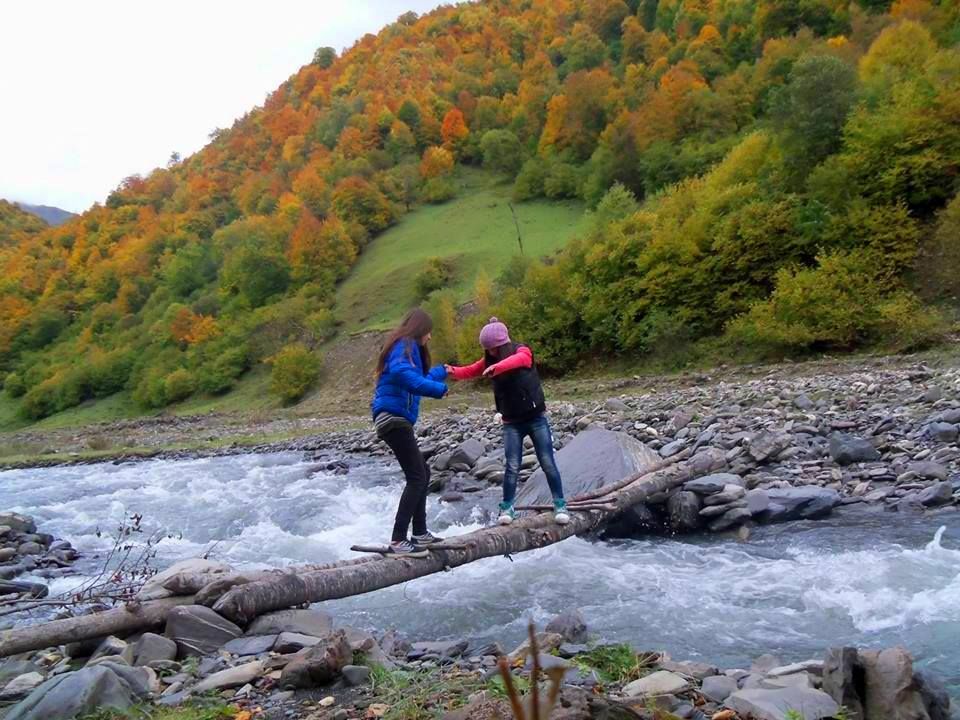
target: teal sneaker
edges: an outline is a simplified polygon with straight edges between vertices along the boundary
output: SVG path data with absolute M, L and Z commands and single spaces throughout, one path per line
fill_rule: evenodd
M 499 506 L 500 514 L 498 518 L 498 523 L 501 525 L 509 525 L 517 518 L 517 514 L 512 503 L 507 503 L 501 502 Z
M 554 520 L 559 525 L 567 525 L 570 521 L 570 517 L 567 511 L 567 505 L 565 499 L 554 500 Z

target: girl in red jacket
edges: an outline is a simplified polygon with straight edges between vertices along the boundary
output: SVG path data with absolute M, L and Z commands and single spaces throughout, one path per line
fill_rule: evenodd
M 564 498 L 561 478 L 554 457 L 551 429 L 545 414 L 546 405 L 543 391 L 530 348 L 525 345 L 512 343 L 506 326 L 494 317 L 482 328 L 479 338 L 485 356 L 473 364 L 461 367 L 445 366 L 449 377 L 459 380 L 483 377 L 492 379 L 496 407 L 502 417 L 505 455 L 505 472 L 503 486 L 503 500 L 500 504 L 499 524 L 510 524 L 516 517 L 514 502 L 525 436 L 531 437 L 540 466 L 546 476 L 553 497 L 555 522 L 567 525 L 569 519 Z

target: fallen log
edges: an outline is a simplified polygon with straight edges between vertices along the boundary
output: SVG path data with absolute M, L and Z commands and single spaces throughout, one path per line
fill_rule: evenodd
M 217 613 L 243 626 L 262 613 L 289 607 L 363 594 L 473 562 L 482 558 L 513 554 L 546 546 L 589 530 L 651 496 L 671 489 L 689 480 L 724 468 L 726 464 L 723 451 L 710 447 L 687 461 L 673 464 L 649 475 L 645 473 L 608 495 L 612 501 L 608 509 L 570 510 L 571 522 L 563 526 L 557 525 L 548 514 L 522 518 L 510 525 L 486 528 L 449 540 L 466 546 L 462 548 L 435 552 L 424 558 L 384 558 L 315 573 L 285 574 L 274 579 L 258 581 L 230 589 L 212 607 Z
M 0 631 L 0 658 L 28 651 L 111 635 L 125 635 L 161 626 L 165 621 L 167 614 L 172 608 L 193 603 L 193 596 L 177 596 L 139 603 L 132 603 L 111 610 L 52 621 L 46 623 Z

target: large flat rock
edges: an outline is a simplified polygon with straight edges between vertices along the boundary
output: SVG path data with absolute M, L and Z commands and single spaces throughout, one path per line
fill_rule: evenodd
M 757 720 L 788 720 L 791 716 L 808 720 L 819 720 L 823 718 L 832 718 L 839 709 L 837 703 L 827 694 L 819 690 L 799 687 L 788 687 L 780 689 L 745 689 L 732 693 L 727 699 L 725 704 L 742 716 L 751 716 Z
M 578 495 L 618 481 L 662 460 L 658 454 L 627 434 L 596 428 L 582 432 L 556 454 L 556 460 L 563 480 L 564 494 L 568 500 Z M 537 470 L 518 493 L 517 504 L 549 504 L 552 499 L 543 470 Z

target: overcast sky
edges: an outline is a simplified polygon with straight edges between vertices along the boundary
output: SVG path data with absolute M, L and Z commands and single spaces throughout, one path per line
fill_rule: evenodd
M 124 177 L 165 165 L 172 151 L 187 155 L 201 148 L 214 127 L 227 127 L 310 60 L 316 47 L 333 46 L 339 52 L 367 32 L 375 32 L 407 10 L 422 13 L 440 4 L 439 0 L 270 0 L 172 0 L 144 2 L 125 0 L 17 0 L 4 3 L 0 16 L 0 198 L 57 206 L 77 212 L 104 198 Z

